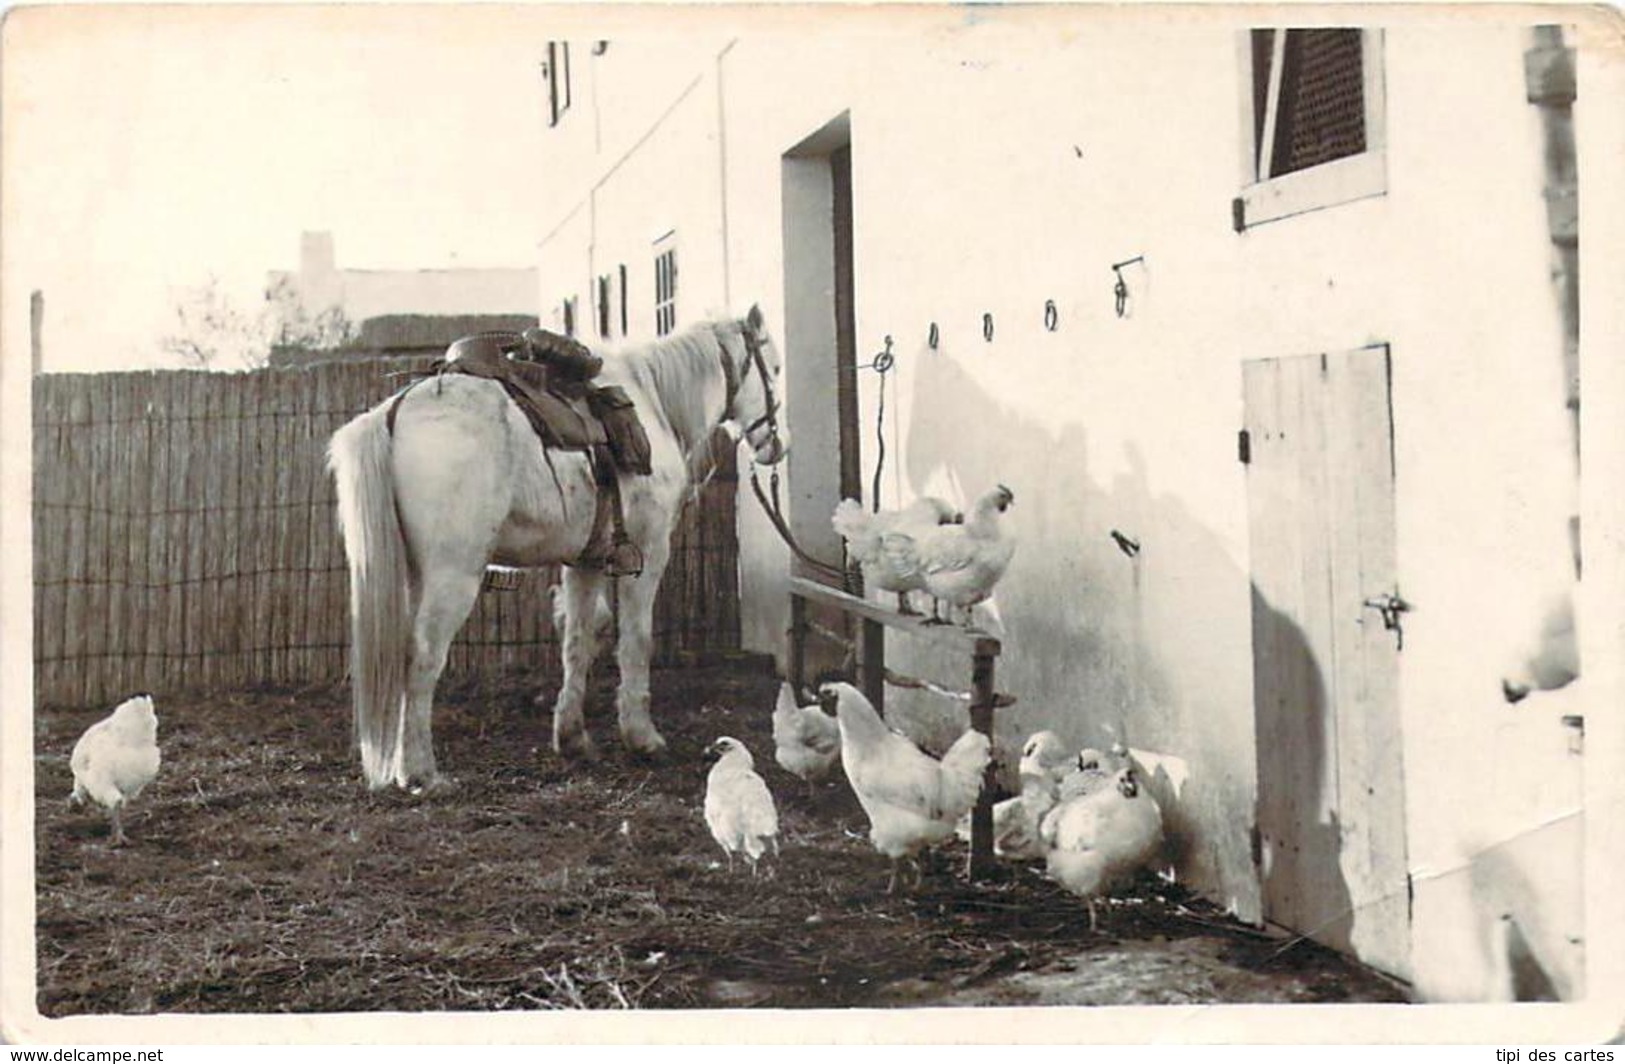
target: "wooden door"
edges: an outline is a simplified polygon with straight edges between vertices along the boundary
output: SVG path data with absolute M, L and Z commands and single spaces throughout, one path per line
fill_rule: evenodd
M 1409 970 L 1409 909 L 1397 679 L 1404 613 L 1378 608 L 1398 596 L 1395 550 L 1394 474 L 1388 349 L 1381 345 L 1346 353 L 1253 361 L 1244 366 L 1248 498 L 1252 567 L 1255 725 L 1258 751 L 1257 849 L 1267 918 L 1403 978 Z

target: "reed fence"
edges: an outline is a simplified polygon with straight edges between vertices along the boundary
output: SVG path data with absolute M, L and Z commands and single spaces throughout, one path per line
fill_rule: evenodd
M 218 689 L 340 680 L 346 672 L 348 583 L 324 449 L 331 432 L 402 383 L 388 373 L 421 367 L 426 361 L 356 359 L 238 374 L 178 371 L 45 375 L 35 378 L 33 405 L 36 699 L 42 704 L 87 705 L 109 702 L 132 692 Z M 740 646 L 732 454 L 680 519 L 655 615 L 655 661 L 668 665 Z M 475 676 L 519 670 L 556 675 L 559 654 L 547 595 L 557 571 L 527 571 L 513 590 L 484 590 L 450 653 L 448 675 Z

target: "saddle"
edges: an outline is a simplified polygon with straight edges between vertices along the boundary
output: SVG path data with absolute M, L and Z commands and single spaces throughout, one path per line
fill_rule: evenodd
M 573 565 L 601 569 L 611 576 L 636 576 L 644 567 L 641 552 L 626 534 L 618 474 L 648 475 L 652 472 L 650 443 L 630 397 L 618 386 L 593 384 L 603 360 L 575 339 L 533 327 L 521 333 L 480 333 L 455 340 L 435 368 L 435 373 L 461 373 L 498 382 L 524 414 L 547 452 L 553 449 L 586 453 L 598 490 L 594 521 L 586 549 Z

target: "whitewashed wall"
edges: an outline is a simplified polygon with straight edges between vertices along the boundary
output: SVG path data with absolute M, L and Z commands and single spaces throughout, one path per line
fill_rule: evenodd
M 1251 920 L 1262 904 L 1249 844 L 1256 785 L 1246 480 L 1236 456 L 1243 361 L 1389 343 L 1393 355 L 1400 587 L 1412 603 L 1400 673 L 1413 912 L 1413 978 L 1424 997 L 1479 1000 L 1507 994 L 1506 912 L 1563 993 L 1579 991 L 1578 830 L 1579 770 L 1556 718 L 1564 696 L 1507 708 L 1497 686 L 1512 646 L 1527 635 L 1537 597 L 1562 581 L 1574 485 L 1565 479 L 1559 320 L 1549 280 L 1538 117 L 1524 97 L 1525 28 L 1448 18 L 1390 26 L 1386 34 L 1388 195 L 1233 233 L 1229 208 L 1242 170 L 1237 25 L 1212 16 L 978 10 L 844 15 L 840 33 L 754 33 L 612 44 L 622 107 L 636 99 L 636 121 L 602 116 L 601 148 L 549 189 L 567 221 L 540 248 L 544 308 L 570 284 L 590 306 L 588 278 L 623 260 L 649 279 L 649 239 L 673 225 L 680 231 L 682 316 L 758 299 L 782 336 L 781 155 L 843 111 L 851 114 L 859 361 L 892 335 L 899 363 L 888 398 L 887 503 L 935 492 L 965 503 L 997 481 L 1014 488 L 1020 552 L 994 603 L 1007 642 L 998 685 L 1021 699 L 998 720 L 1006 751 L 1042 726 L 1077 744 L 1121 738 L 1170 770 L 1158 783 L 1174 828 L 1178 874 Z M 741 504 L 746 643 L 782 651 L 787 553 L 751 505 Z M 892 711 L 926 742 L 945 743 L 964 721 L 937 699 L 898 697 Z M 893 639 L 892 667 L 968 684 L 966 663 L 925 658 Z M 873 468 L 876 378 L 862 373 L 864 484 Z M 1110 263 L 1135 257 L 1128 317 L 1113 314 Z M 1142 542 L 1133 562 L 1110 541 L 1113 528 Z M 1060 329 L 1043 331 L 1044 300 L 1056 301 Z M 995 315 L 995 341 L 981 339 L 982 313 Z M 924 345 L 929 321 L 941 328 L 940 350 Z

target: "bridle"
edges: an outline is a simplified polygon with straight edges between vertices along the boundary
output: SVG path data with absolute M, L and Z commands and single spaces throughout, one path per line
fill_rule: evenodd
M 734 365 L 725 344 L 721 344 L 721 361 L 727 386 L 724 419 L 736 419 L 735 401 L 745 379 L 754 368 L 761 378 L 765 406 L 764 413 L 742 431 L 746 437 L 765 424 L 770 426 L 774 439 L 778 438 L 777 414 L 779 407 L 762 351 L 763 340 L 748 321 L 741 321 L 741 334 L 747 353 L 742 370 Z M 752 458 L 750 479 L 753 491 L 766 516 L 794 555 L 810 568 L 837 582 L 849 592 L 855 590 L 852 574 L 842 567 L 829 564 L 808 554 L 796 540 L 783 511 L 780 495 L 780 476 L 778 463 L 770 467 L 769 477 L 771 496 L 762 487 L 758 474 L 758 463 Z
M 725 420 L 736 420 L 735 403 L 745 380 L 754 368 L 761 379 L 764 399 L 764 413 L 743 429 L 743 435 L 748 436 L 765 424 L 771 427 L 774 438 L 778 437 L 777 413 L 779 406 L 762 350 L 763 342 L 761 337 L 748 321 L 740 321 L 741 336 L 747 353 L 742 369 L 735 365 L 725 344 L 718 343 L 721 351 L 720 359 L 726 383 Z

